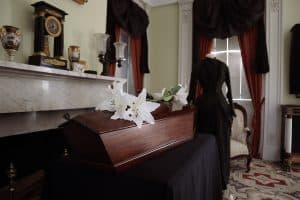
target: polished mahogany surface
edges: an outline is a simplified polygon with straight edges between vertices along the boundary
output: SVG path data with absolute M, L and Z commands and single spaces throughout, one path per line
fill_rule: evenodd
M 124 120 L 111 120 L 112 113 L 108 112 L 93 112 L 81 115 L 71 120 L 64 128 L 65 136 L 73 151 L 81 160 L 96 163 L 106 169 L 121 170 L 136 164 L 157 153 L 192 139 L 194 134 L 193 132 L 194 114 L 193 109 L 189 108 L 173 112 L 163 106 L 153 113 L 155 120 L 155 125 L 145 123 L 140 129 L 132 122 Z

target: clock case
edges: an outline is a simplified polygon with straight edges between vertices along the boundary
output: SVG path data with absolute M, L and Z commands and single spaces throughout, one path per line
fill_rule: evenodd
M 64 40 L 64 28 L 63 23 L 65 20 L 65 16 L 68 15 L 66 12 L 58 8 L 43 1 L 39 1 L 31 5 L 35 10 L 34 36 L 34 51 L 33 55 L 29 57 L 29 64 L 49 67 L 58 69 L 62 69 L 66 70 L 68 69 L 67 60 L 63 58 Z M 60 23 L 60 34 L 54 34 L 50 32 L 46 27 L 46 19 L 49 17 L 55 17 Z M 49 48 L 49 44 L 48 37 L 52 37 L 55 36 L 54 38 L 53 53 L 53 57 L 50 56 Z

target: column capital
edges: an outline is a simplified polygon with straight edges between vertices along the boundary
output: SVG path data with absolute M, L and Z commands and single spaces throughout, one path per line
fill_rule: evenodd
M 194 1 L 195 0 L 178 0 L 178 2 L 179 6 L 183 4 L 191 4 L 192 5 Z
M 281 6 L 279 0 L 272 0 L 268 3 L 272 4 L 270 6 L 273 12 L 279 12 L 280 6 Z

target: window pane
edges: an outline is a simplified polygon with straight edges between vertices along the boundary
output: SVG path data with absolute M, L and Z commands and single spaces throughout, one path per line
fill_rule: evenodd
M 238 39 L 235 35 L 234 37 L 229 38 L 229 49 L 232 50 L 239 50 L 240 49 L 238 41 Z
M 230 72 L 231 85 L 232 91 L 232 95 L 234 99 L 243 99 L 247 101 L 247 99 L 251 99 L 248 88 L 247 83 L 243 69 L 240 50 L 238 40 L 238 39 L 235 35 L 235 37 L 228 38 L 228 50 L 227 47 L 227 43 L 226 39 L 222 40 L 223 39 L 215 39 L 214 42 L 214 47 L 213 51 L 217 52 L 216 57 L 216 58 L 222 61 L 226 64 L 228 63 L 228 65 Z M 231 50 L 238 50 L 233 52 Z M 222 51 L 222 53 L 219 52 Z
M 238 99 L 240 98 L 240 94 L 239 90 L 240 88 L 239 84 L 240 82 L 239 77 L 231 77 L 231 81 L 230 79 L 231 83 L 232 95 L 233 99 Z
M 241 95 L 243 99 L 251 99 L 251 98 L 248 87 L 247 82 L 245 75 L 244 69 L 242 72 L 242 79 L 241 77 L 242 81 L 242 95 Z
M 228 61 L 229 69 L 230 67 L 232 74 L 231 72 L 231 76 L 238 77 L 240 77 L 240 71 L 241 61 L 241 57 L 240 53 L 229 53 Z
M 226 54 L 227 53 L 218 53 L 216 56 L 217 59 L 220 60 L 226 64 L 227 63 Z
M 223 39 L 216 39 L 216 45 L 215 43 L 216 47 L 215 45 L 215 51 L 225 51 L 227 48 L 227 44 L 226 39 L 222 40 Z

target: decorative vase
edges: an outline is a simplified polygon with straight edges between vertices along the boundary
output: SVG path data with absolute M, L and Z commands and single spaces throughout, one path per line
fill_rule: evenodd
M 19 28 L 12 26 L 4 26 L 0 28 L 0 37 L 3 48 L 5 49 L 9 57 L 9 61 L 13 61 L 20 44 L 21 40 L 21 34 L 19 30 Z
M 68 50 L 68 54 L 70 62 L 79 62 L 80 58 L 80 48 L 79 46 L 71 45 L 73 46 L 69 46 Z
M 74 70 L 74 64 L 77 65 L 74 63 L 78 63 L 80 60 L 80 48 L 79 46 L 71 45 L 73 46 L 69 46 L 68 51 L 68 55 L 70 63 L 70 67 L 69 70 Z

